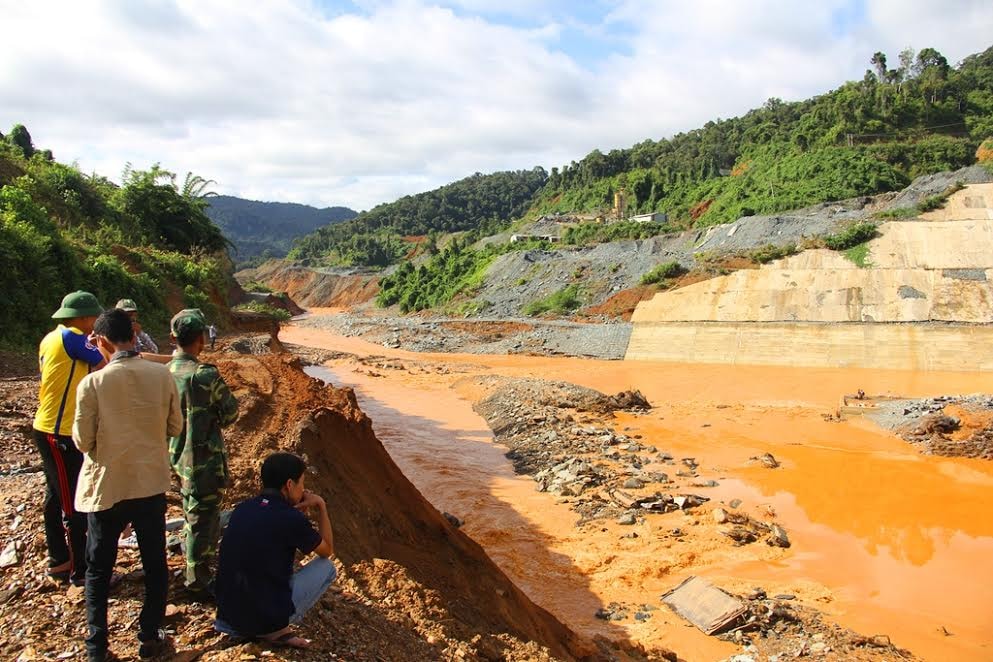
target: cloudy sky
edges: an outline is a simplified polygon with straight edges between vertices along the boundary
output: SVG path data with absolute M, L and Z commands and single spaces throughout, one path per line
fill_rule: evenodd
M 188 170 L 217 181 L 215 191 L 250 198 L 366 208 L 405 194 L 427 190 L 475 172 L 563 165 L 597 148 L 605 151 L 695 128 L 711 118 L 736 116 L 774 96 L 795 101 L 862 77 L 874 50 L 885 51 L 894 65 L 902 48 L 936 47 L 952 62 L 993 45 L 993 2 L 985 0 L 824 0 L 813 2 L 765 0 L 398 0 L 261 0 L 254 2 L 231 0 L 0 0 L 0 131 L 25 123 L 39 147 L 53 149 L 57 158 L 117 180 L 126 162 L 142 168 L 157 162 L 182 176 Z

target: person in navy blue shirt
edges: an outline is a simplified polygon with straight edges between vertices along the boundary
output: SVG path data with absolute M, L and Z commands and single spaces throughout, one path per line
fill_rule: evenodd
M 321 597 L 336 577 L 336 569 L 330 558 L 334 553 L 331 525 L 325 500 L 304 488 L 306 463 L 299 457 L 290 453 L 274 453 L 264 460 L 261 468 L 262 492 L 258 496 L 240 503 L 233 512 L 220 546 L 216 583 L 217 617 L 214 625 L 218 631 L 240 638 L 265 640 L 287 646 L 306 648 L 311 642 L 294 634 L 290 626 L 300 621 L 304 615 Z M 313 553 L 317 556 L 294 574 L 293 563 L 297 551 L 305 555 Z M 313 512 L 318 525 L 316 529 L 303 511 Z

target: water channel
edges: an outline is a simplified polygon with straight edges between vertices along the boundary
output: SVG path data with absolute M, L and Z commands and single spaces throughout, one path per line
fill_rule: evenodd
M 597 607 L 612 601 L 659 604 L 659 595 L 694 573 L 736 591 L 759 585 L 771 593 L 792 593 L 833 620 L 867 635 L 888 634 L 895 643 L 929 660 L 993 660 L 993 534 L 993 462 L 923 456 L 909 444 L 863 420 L 829 422 L 822 415 L 836 409 L 841 394 L 861 388 L 870 393 L 909 396 L 990 392 L 989 377 L 968 373 L 931 373 L 620 362 L 540 357 L 412 354 L 317 330 L 290 326 L 280 333 L 283 341 L 368 356 L 388 356 L 431 368 L 374 372 L 349 359 L 337 360 L 313 373 L 337 385 L 353 386 L 380 439 L 405 474 L 436 507 L 465 519 L 465 529 L 531 598 L 577 630 L 593 634 L 606 627 L 592 615 Z M 594 528 L 574 526 L 577 516 L 563 500 L 536 491 L 532 479 L 517 475 L 471 404 L 475 394 L 458 379 L 477 373 L 562 379 L 608 392 L 638 387 L 655 406 L 648 416 L 619 415 L 615 425 L 672 454 L 693 456 L 720 485 L 706 493 L 715 501 L 741 499 L 745 508 L 766 509 L 788 530 L 794 547 L 778 556 L 754 546 L 736 547 L 701 540 L 680 546 L 662 533 L 688 519 L 678 514 L 655 517 L 636 527 L 639 538 L 621 538 L 622 529 L 610 521 Z M 663 607 L 648 622 L 622 622 L 631 640 L 668 646 L 690 661 L 721 659 L 741 649 L 701 634 Z M 783 465 L 775 471 L 755 466 L 747 458 L 771 451 Z

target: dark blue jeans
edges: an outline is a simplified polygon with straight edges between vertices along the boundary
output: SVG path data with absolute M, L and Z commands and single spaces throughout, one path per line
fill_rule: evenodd
M 164 619 L 168 589 L 168 571 L 166 562 L 165 529 L 166 500 L 164 493 L 144 498 L 121 501 L 109 509 L 88 514 L 87 564 L 85 593 L 88 629 L 86 648 L 91 659 L 101 657 L 108 649 L 107 605 L 110 583 L 117 556 L 119 536 L 129 522 L 133 525 L 144 573 L 145 599 L 139 618 L 139 641 L 150 641 L 158 638 L 158 631 Z

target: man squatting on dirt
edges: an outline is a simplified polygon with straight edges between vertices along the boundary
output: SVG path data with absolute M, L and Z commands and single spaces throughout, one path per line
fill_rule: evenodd
M 299 457 L 289 453 L 274 453 L 263 462 L 260 473 L 263 490 L 259 496 L 244 501 L 235 508 L 220 547 L 219 564 L 216 588 L 218 608 L 215 629 L 236 637 L 263 639 L 286 646 L 305 648 L 310 642 L 294 634 L 289 624 L 297 624 L 322 596 L 336 577 L 336 569 L 330 558 L 334 553 L 332 531 L 326 504 L 322 498 L 305 489 L 305 462 Z M 297 550 L 306 555 L 312 552 L 318 556 L 294 574 L 293 563 Z M 316 513 L 318 525 L 316 530 L 304 514 L 307 509 Z

